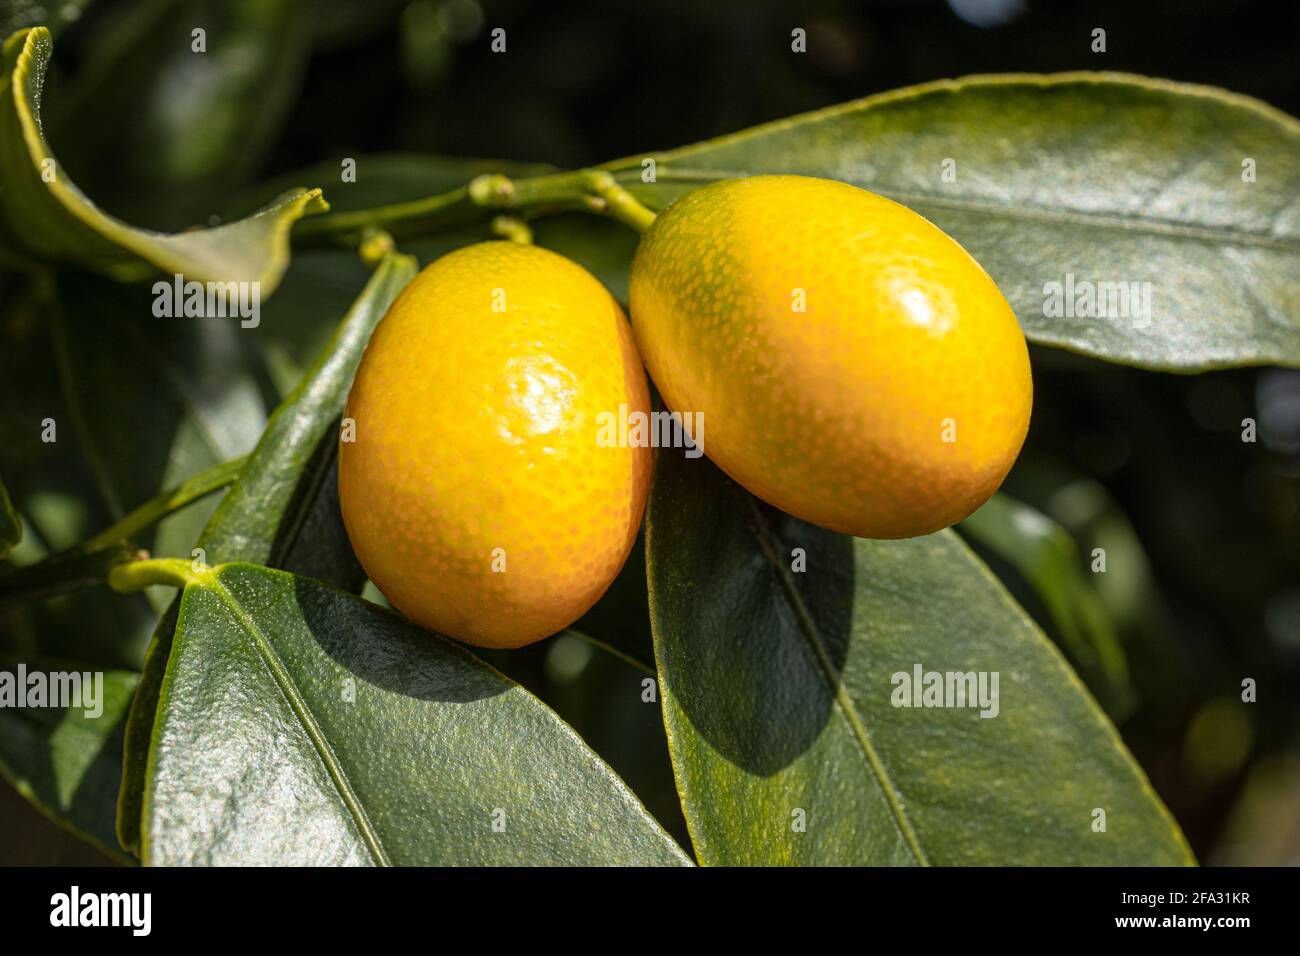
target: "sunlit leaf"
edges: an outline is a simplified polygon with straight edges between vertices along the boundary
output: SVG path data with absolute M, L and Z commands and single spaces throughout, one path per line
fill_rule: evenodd
M 646 521 L 651 612 L 668 735 L 682 801 L 698 857 L 705 864 L 1043 865 L 1182 864 L 1194 862 L 1184 838 L 1112 726 L 1049 641 L 951 531 L 903 541 L 871 541 L 840 536 L 798 521 L 756 501 L 705 460 L 660 453 Z M 936 673 L 943 692 L 931 698 L 911 692 L 932 682 Z
M 164 682 L 144 804 L 143 860 L 153 864 L 597 864 L 680 865 L 689 861 L 618 778 L 551 710 L 465 650 L 367 602 L 307 579 L 247 564 L 216 568 L 185 588 L 174 649 Z
M 0 216 L 7 231 L 32 255 L 75 264 L 121 278 L 139 278 L 159 269 L 166 274 L 182 274 L 189 280 L 258 283 L 263 297 L 269 297 L 288 264 L 288 231 L 301 216 L 328 209 L 318 190 L 295 189 L 249 217 L 221 226 L 173 234 L 155 233 L 133 227 L 101 211 L 66 176 L 45 140 L 40 117 L 42 86 L 53 48 L 49 33 L 42 27 L 14 33 L 4 44 L 0 96 Z
M 906 88 L 757 127 L 699 144 L 609 164 L 639 199 L 657 210 L 692 188 L 722 178 L 767 173 L 789 173 L 838 179 L 878 192 L 913 208 L 959 240 L 999 283 L 1031 340 L 1130 365 L 1184 371 L 1239 365 L 1300 363 L 1300 122 L 1257 101 L 1212 88 L 1117 74 L 983 76 Z M 1057 289 L 1076 293 L 1062 315 L 1052 315 Z M 1086 310 L 1086 284 L 1109 305 Z M 655 183 L 642 181 L 644 159 L 655 159 Z

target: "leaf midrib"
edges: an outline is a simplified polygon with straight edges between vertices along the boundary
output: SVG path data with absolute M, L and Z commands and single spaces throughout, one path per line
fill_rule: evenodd
M 391 866 L 392 862 L 339 761 L 291 675 L 258 624 L 218 577 L 216 572 L 211 572 L 203 585 L 227 606 L 250 637 L 289 706 L 307 734 L 374 861 L 380 866 Z
M 865 758 L 870 771 L 885 798 L 900 834 L 909 850 L 920 865 L 929 866 L 930 862 L 908 817 L 902 797 L 870 740 L 868 732 L 841 681 L 837 679 L 826 648 L 808 610 L 783 563 L 777 559 L 770 532 L 752 496 L 735 487 L 734 492 L 742 499 L 751 519 L 749 523 L 762 552 L 780 581 L 786 598 L 795 614 L 802 632 L 812 648 L 822 677 L 831 692 L 837 708 L 848 725 Z

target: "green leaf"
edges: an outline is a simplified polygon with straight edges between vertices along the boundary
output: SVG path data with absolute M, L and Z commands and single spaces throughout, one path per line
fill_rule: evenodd
M 683 864 L 688 860 L 611 770 L 548 708 L 465 650 L 372 604 L 307 579 L 250 565 L 226 565 L 202 575 L 184 590 L 174 652 L 164 681 L 144 806 L 143 862 L 153 864 L 327 865 L 332 864 Z
M 51 819 L 115 857 L 123 858 L 114 838 L 114 815 L 122 760 L 122 724 L 138 678 L 133 672 L 111 670 L 103 672 L 101 713 L 85 707 L 0 707 L 0 773 L 24 796 Z M 23 662 L 28 672 L 95 672 L 96 667 L 41 658 Z M 16 681 L 18 661 L 0 662 L 0 671 Z
M 14 546 L 18 544 L 22 537 L 22 524 L 14 509 L 10 498 L 4 484 L 0 480 L 0 560 L 6 558 Z
M 1017 487 L 1072 536 L 1084 553 L 1094 556 L 1099 548 L 1105 556 L 1107 572 L 1092 575 L 1093 586 L 1109 619 L 1114 623 L 1124 648 L 1136 693 L 1141 702 L 1141 720 L 1149 725 L 1182 720 L 1198 699 L 1204 697 L 1206 679 L 1203 649 L 1193 642 L 1188 642 L 1153 566 L 1152 559 L 1131 520 L 1103 484 L 1067 465 L 1042 469 L 1022 468 Z M 1162 486 L 1161 499 L 1173 489 L 1175 498 L 1188 493 L 1186 489 L 1204 479 L 1190 471 L 1181 472 L 1183 491 Z M 1169 434 L 1165 441 L 1178 442 L 1179 438 Z M 1198 587 L 1194 582 L 1183 582 L 1183 587 Z
M 699 861 L 708 864 L 1177 864 L 1194 862 L 1182 835 L 1110 724 L 1052 645 L 951 531 L 904 541 L 871 541 L 835 535 L 761 505 L 707 462 L 660 454 L 646 521 L 652 623 L 668 734 L 680 794 Z M 917 666 L 926 672 L 982 673 L 999 675 L 997 715 L 983 719 L 981 707 L 897 708 L 896 673 L 910 681 Z M 1106 832 L 1092 831 L 1097 807 L 1106 812 Z M 797 570 L 797 549 L 804 549 L 807 570 Z
M 0 82 L 0 220 L 21 245 L 40 257 L 73 263 L 123 279 L 141 278 L 158 269 L 167 274 L 182 274 L 191 281 L 260 282 L 262 299 L 270 296 L 289 262 L 289 230 L 301 216 L 328 209 L 318 190 L 295 189 L 247 218 L 219 227 L 167 234 L 136 229 L 98 209 L 70 180 L 54 158 L 42 130 L 40 111 L 42 85 L 53 47 L 48 30 L 35 28 L 14 34 L 3 45 L 4 72 Z
M 1107 711 L 1118 720 L 1129 714 L 1135 701 L 1127 661 L 1114 625 L 1102 599 L 1085 574 L 1083 560 L 1074 539 L 1065 528 L 1037 510 L 1000 492 L 959 525 L 958 529 L 1014 567 L 1032 587 L 1045 608 L 1067 654 L 1084 675 L 1093 691 L 1107 704 Z
M 1300 179 L 1300 122 L 1255 100 L 1210 88 L 1123 75 L 1078 74 L 982 76 L 905 88 L 653 156 L 657 182 L 641 182 L 643 156 L 608 165 L 637 197 L 655 210 L 709 180 L 762 173 L 790 173 L 841 179 L 905 203 L 951 234 L 990 272 L 1012 304 L 1030 340 L 1125 364 L 1178 371 L 1256 364 L 1300 364 L 1300 216 L 1295 215 Z M 1069 274 L 1076 283 L 1150 283 L 1150 318 L 1048 317 L 1046 285 L 1066 282 Z M 1253 159 L 1257 182 L 1243 182 L 1243 161 Z M 955 161 L 955 182 L 943 180 L 946 160 Z
M 674 839 L 689 846 L 689 838 L 675 785 L 657 689 L 646 683 L 657 677 L 653 668 L 653 651 L 646 626 L 645 648 L 629 656 L 614 643 L 605 642 L 571 628 L 544 642 L 543 679 L 536 694 L 579 734 L 583 741 L 614 769 Z M 499 657 L 510 663 L 519 656 L 517 651 L 505 651 Z M 514 673 L 489 658 L 488 662 L 513 678 Z M 641 605 L 645 618 L 645 582 L 642 574 Z M 637 620 L 633 626 L 639 631 L 643 625 Z
M 209 563 L 245 561 L 287 568 L 347 587 L 359 587 L 365 578 L 352 554 L 338 511 L 335 461 L 337 420 L 342 412 L 355 370 L 373 329 L 397 295 L 418 270 L 414 259 L 396 254 L 383 260 L 311 371 L 276 410 L 240 478 L 227 493 L 198 541 Z M 141 685 L 129 716 L 122 791 L 119 803 L 119 837 L 125 848 L 139 852 L 141 803 L 163 676 L 171 651 L 176 620 L 175 603 L 159 623 L 145 658 Z

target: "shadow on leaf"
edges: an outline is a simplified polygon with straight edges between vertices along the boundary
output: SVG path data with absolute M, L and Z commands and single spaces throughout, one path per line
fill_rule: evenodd
M 706 742 L 731 762 L 751 773 L 766 776 L 777 773 L 811 747 L 830 717 L 840 672 L 847 653 L 852 614 L 854 567 L 852 539 L 803 523 L 753 498 L 704 458 L 689 460 L 676 453 L 659 453 L 652 493 L 647 550 L 658 661 L 665 694 L 672 697 Z
M 470 702 L 501 694 L 513 686 L 467 651 L 439 635 L 422 630 L 391 611 L 304 578 L 295 578 L 294 589 L 300 616 L 319 648 L 338 666 L 359 680 L 418 701 Z

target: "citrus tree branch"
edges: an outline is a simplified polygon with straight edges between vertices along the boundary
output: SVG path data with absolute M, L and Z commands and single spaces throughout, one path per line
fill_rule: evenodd
M 643 233 L 655 219 L 655 213 L 640 203 L 605 170 L 585 169 L 514 179 L 499 173 L 480 175 L 461 188 L 412 201 L 370 209 L 324 215 L 302 220 L 296 225 L 293 235 L 295 243 L 308 246 L 329 243 L 359 244 L 376 230 L 385 230 L 399 237 L 420 236 L 485 220 L 490 212 L 510 212 L 515 221 L 563 212 L 578 211 L 607 216 Z M 520 241 L 524 233 L 512 228 L 511 240 Z
M 99 550 L 117 542 L 128 540 L 166 516 L 204 497 L 233 483 L 239 476 L 248 458 L 244 456 L 214 465 L 139 506 L 111 526 L 78 547 L 82 551 Z

